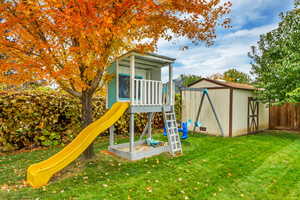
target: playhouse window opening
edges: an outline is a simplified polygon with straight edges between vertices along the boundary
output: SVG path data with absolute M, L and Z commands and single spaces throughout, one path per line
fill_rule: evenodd
M 119 74 L 119 98 L 122 100 L 129 100 L 130 96 L 130 75 L 128 74 Z M 136 74 L 135 79 L 143 79 L 143 77 L 138 75 L 137 76 Z M 137 97 L 137 96 L 136 92 L 137 92 L 135 89 L 135 97 Z M 138 98 L 140 98 L 140 92 L 138 95 Z

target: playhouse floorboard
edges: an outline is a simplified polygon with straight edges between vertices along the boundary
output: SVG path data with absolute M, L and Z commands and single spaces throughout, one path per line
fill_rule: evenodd
M 134 152 L 130 152 L 129 149 L 129 143 L 125 143 L 119 144 L 109 147 L 109 151 L 115 154 L 120 157 L 130 160 L 137 160 L 149 157 L 160 154 L 164 152 L 168 152 L 169 150 L 169 148 L 168 143 L 163 143 L 163 145 L 155 147 L 150 146 L 145 144 L 142 142 L 136 142 L 135 145 Z

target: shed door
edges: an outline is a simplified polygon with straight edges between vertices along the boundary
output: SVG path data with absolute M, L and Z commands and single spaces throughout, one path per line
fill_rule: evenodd
M 252 97 L 248 97 L 248 133 L 254 133 L 258 131 L 259 123 L 259 102 L 255 99 Z

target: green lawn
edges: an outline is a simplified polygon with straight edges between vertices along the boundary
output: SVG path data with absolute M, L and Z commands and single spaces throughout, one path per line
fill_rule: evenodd
M 83 164 L 76 162 L 62 173 L 55 177 L 49 185 L 39 189 L 33 189 L 29 187 L 24 187 L 23 182 L 27 167 L 31 164 L 45 159 L 60 149 L 56 148 L 22 153 L 16 155 L 0 156 L 0 199 L 119 199 L 154 199 L 214 199 L 223 200 L 228 199 L 232 200 L 239 199 L 260 199 L 264 200 L 271 199 L 300 199 L 300 134 L 273 131 L 261 134 L 232 138 L 209 137 L 201 135 L 193 136 L 183 142 L 184 155 L 173 159 L 166 154 L 135 162 L 127 162 L 99 152 L 107 147 L 107 140 L 97 143 L 97 158 Z

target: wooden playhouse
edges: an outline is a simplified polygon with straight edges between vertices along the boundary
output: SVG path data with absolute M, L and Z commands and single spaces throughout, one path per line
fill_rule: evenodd
M 110 109 L 115 102 L 129 102 L 130 106 L 128 110 L 130 114 L 129 129 L 129 133 L 130 139 L 129 143 L 115 144 L 115 138 L 114 127 L 110 127 L 110 134 L 109 151 L 123 158 L 131 160 L 135 160 L 159 154 L 163 152 L 170 152 L 171 154 L 182 153 L 181 144 L 176 122 L 176 119 L 173 106 L 174 102 L 173 84 L 172 80 L 173 72 L 172 64 L 175 60 L 175 59 L 151 53 L 143 54 L 136 51 L 130 51 L 116 60 L 108 69 L 109 73 L 115 77 L 109 82 L 108 89 L 108 98 L 107 105 Z M 168 135 L 168 142 L 166 143 L 161 142 L 161 144 L 155 147 L 145 144 L 145 141 L 152 139 L 152 131 L 151 124 L 155 112 L 163 112 L 165 125 Z M 134 117 L 135 113 L 148 113 L 148 122 L 139 140 L 135 140 L 134 124 L 135 122 Z M 169 71 L 169 75 L 168 88 L 163 88 L 162 77 L 162 67 L 168 67 Z
M 263 130 L 268 129 L 269 125 L 269 109 L 267 104 L 260 103 L 255 97 L 255 92 L 256 88 L 247 84 L 241 84 L 219 80 L 202 79 L 188 86 L 189 89 L 182 91 L 182 120 L 186 121 L 190 120 L 194 122 L 197 121 L 197 113 L 200 103 L 203 89 L 207 89 L 209 95 L 215 110 L 225 137 L 231 137 L 253 133 Z M 195 128 L 194 124 L 188 128 L 194 130 L 208 134 L 215 135 L 222 135 L 215 116 L 211 107 L 208 101 L 204 99 L 201 113 L 198 120 L 202 126 Z

